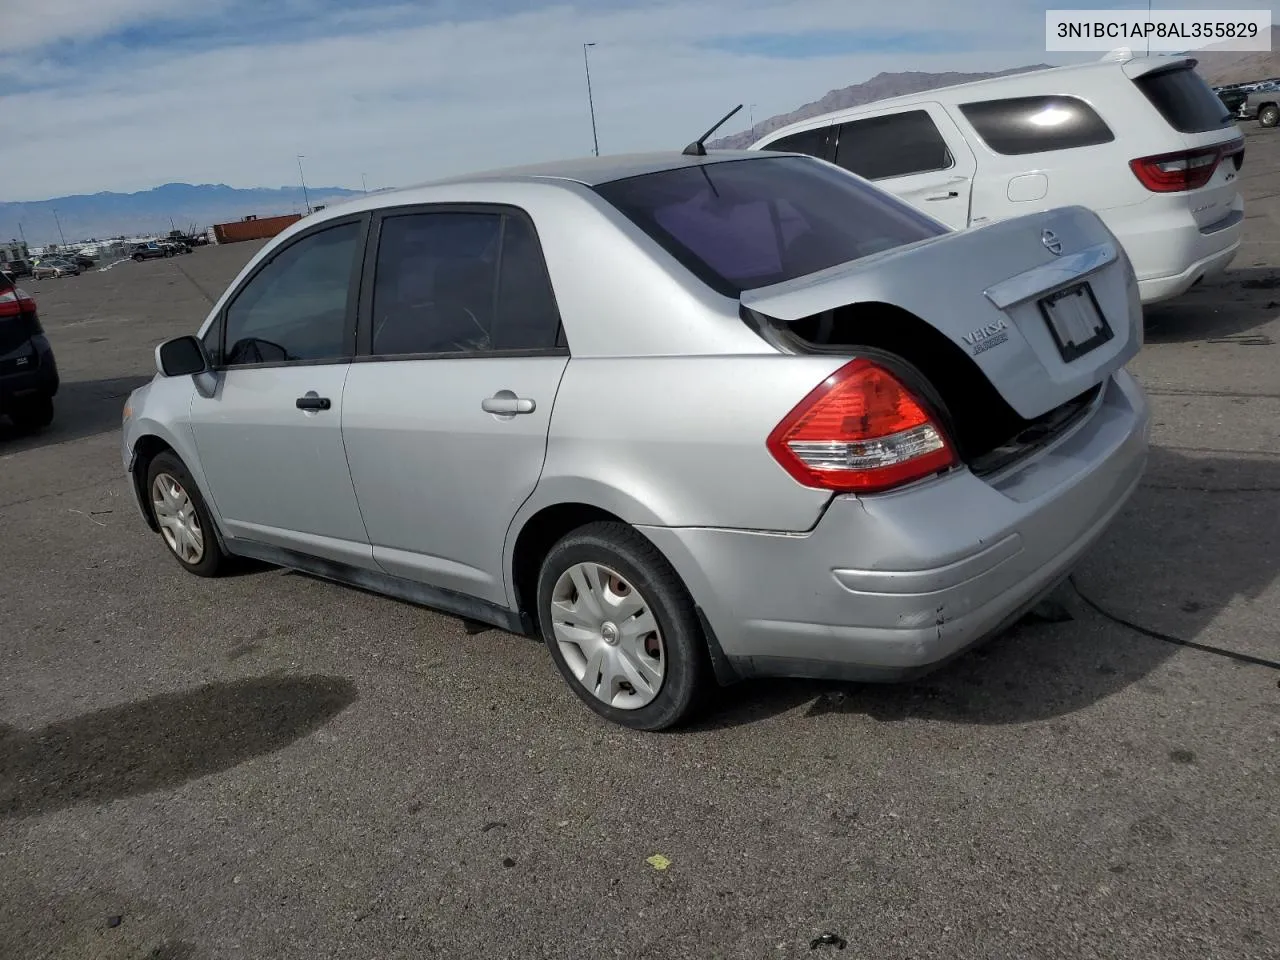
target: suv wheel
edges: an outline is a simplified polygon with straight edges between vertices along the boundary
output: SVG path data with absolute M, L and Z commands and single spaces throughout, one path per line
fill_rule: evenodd
M 171 453 L 161 453 L 152 460 L 147 473 L 147 498 L 153 516 L 160 528 L 162 538 L 179 564 L 189 572 L 202 577 L 216 576 L 226 565 L 227 559 L 219 544 L 213 523 L 204 500 L 181 460 Z
M 142 262 L 144 259 L 144 255 L 140 253 L 135 253 L 131 258 L 136 262 Z
M 1258 118 L 1259 124 L 1264 127 L 1275 127 L 1280 120 L 1280 107 L 1274 104 L 1268 104 L 1259 111 Z
M 20 400 L 9 410 L 9 417 L 18 429 L 24 431 L 30 431 L 42 429 L 50 425 L 54 416 L 54 408 L 52 398 L 47 396 L 42 396 Z
M 653 544 L 629 526 L 616 522 L 595 522 L 575 530 L 559 541 L 544 559 L 536 593 L 541 631 L 555 664 L 575 693 L 600 716 L 619 724 L 637 730 L 663 730 L 688 720 L 702 703 L 710 679 L 709 659 L 693 601 L 674 570 Z

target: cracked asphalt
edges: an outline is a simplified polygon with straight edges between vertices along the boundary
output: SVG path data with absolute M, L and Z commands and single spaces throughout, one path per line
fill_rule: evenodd
M 896 688 L 778 681 L 734 688 L 696 729 L 648 736 L 606 726 L 577 703 L 538 643 L 492 631 L 469 637 L 455 619 L 272 568 L 210 582 L 184 575 L 133 511 L 118 458 L 122 398 L 151 375 L 154 344 L 190 330 L 256 245 L 235 245 L 33 285 L 64 376 L 55 426 L 35 438 L 0 429 L 0 950 L 2 960 L 380 957 L 678 957 L 1055 958 L 1260 958 L 1280 955 L 1280 671 L 1153 638 L 1152 633 L 1263 659 L 1280 660 L 1280 134 L 1246 124 L 1247 241 L 1229 277 L 1148 313 L 1146 346 L 1133 365 L 1154 404 L 1153 458 L 1141 490 L 1062 595 L 1072 620 L 1029 623 L 920 682 Z M 847 948 L 810 943 L 826 931 L 847 940 Z

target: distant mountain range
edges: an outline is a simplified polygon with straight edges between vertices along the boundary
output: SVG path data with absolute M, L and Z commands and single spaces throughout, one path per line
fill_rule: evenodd
M 237 189 L 223 184 L 168 183 L 149 190 L 133 193 L 104 192 L 95 194 L 66 196 L 44 201 L 0 202 L 0 242 L 19 237 L 21 231 L 32 245 L 59 241 L 58 221 L 67 242 L 114 237 L 167 233 L 172 229 L 202 231 L 214 223 L 238 220 L 248 215 L 267 216 L 306 211 L 306 203 L 301 187 Z M 335 202 L 361 192 L 337 187 L 308 187 L 307 196 L 313 206 Z
M 53 213 L 55 208 L 67 241 L 168 232 L 171 228 L 204 230 L 213 223 L 233 221 L 252 214 L 262 217 L 304 211 L 306 202 L 301 187 L 241 189 L 219 184 L 170 183 L 132 194 L 115 193 L 69 196 L 34 202 L 0 202 L 0 241 L 19 237 L 19 222 L 32 245 L 59 241 Z M 711 149 L 744 148 L 765 134 L 793 122 L 835 110 L 952 85 L 1049 68 L 1045 63 L 992 72 L 908 72 L 882 73 L 866 81 L 835 90 L 790 112 L 767 118 L 751 129 L 709 142 Z M 1213 85 L 1280 76 L 1280 27 L 1272 27 L 1272 51 L 1253 53 L 1208 50 L 1195 53 L 1201 74 Z M 328 204 L 361 192 L 337 187 L 307 188 L 312 205 Z

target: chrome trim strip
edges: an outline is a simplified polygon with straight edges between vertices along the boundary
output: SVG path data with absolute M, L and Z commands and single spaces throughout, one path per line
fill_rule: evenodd
M 1039 266 L 993 285 L 984 291 L 984 295 L 999 309 L 1004 310 L 1016 304 L 1081 278 L 1116 260 L 1119 254 L 1114 243 L 1107 241 L 1059 258 L 1050 263 Z

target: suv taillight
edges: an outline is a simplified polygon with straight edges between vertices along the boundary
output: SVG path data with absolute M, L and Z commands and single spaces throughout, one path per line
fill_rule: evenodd
M 39 334 L 43 331 L 38 319 L 36 301 L 23 291 L 14 286 L 0 293 L 0 320 L 15 317 L 26 320 L 33 334 Z
M 1163 154 L 1130 160 L 1130 168 L 1147 189 L 1158 193 L 1180 192 L 1199 189 L 1209 182 L 1221 161 L 1227 157 L 1243 153 L 1243 142 L 1237 140 L 1225 145 Z
M 883 491 L 940 472 L 958 463 L 952 446 L 921 403 L 898 378 L 883 367 L 867 359 L 856 359 L 837 370 L 798 404 L 769 435 L 766 445 L 775 459 L 795 479 L 805 486 L 838 491 L 865 493 Z

